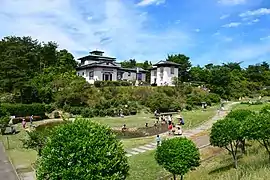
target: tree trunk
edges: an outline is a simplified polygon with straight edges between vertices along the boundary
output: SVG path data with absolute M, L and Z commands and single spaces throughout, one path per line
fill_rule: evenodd
M 236 170 L 238 168 L 237 155 L 236 153 L 233 153 L 234 167 Z
M 246 154 L 245 142 L 244 138 L 241 142 L 241 148 L 242 154 Z
M 181 177 L 181 180 L 183 180 L 183 175 L 179 176 Z
M 176 180 L 176 176 L 177 175 L 173 174 L 173 180 Z
M 270 149 L 268 145 L 269 145 L 269 141 L 268 143 L 266 139 L 265 141 L 264 139 L 263 144 L 267 152 L 269 157 L 269 162 L 270 160 Z

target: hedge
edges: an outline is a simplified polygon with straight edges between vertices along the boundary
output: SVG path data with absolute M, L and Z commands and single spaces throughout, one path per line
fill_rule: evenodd
M 0 104 L 1 113 L 2 112 L 7 112 L 9 115 L 18 117 L 22 117 L 31 116 L 31 115 L 45 117 L 45 112 L 46 112 L 44 104 L 37 104 L 39 103 L 31 104 L 14 104 L 2 103 L 4 104 Z
M 95 81 L 94 84 L 95 87 L 99 87 L 114 86 L 130 86 L 133 84 L 127 81 Z

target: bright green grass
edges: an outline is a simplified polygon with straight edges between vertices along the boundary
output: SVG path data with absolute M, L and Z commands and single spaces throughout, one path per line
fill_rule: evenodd
M 110 126 L 111 127 L 120 127 L 120 128 L 125 124 L 129 127 L 144 127 L 146 122 L 151 126 L 153 125 L 156 120 L 153 114 L 139 114 L 137 115 L 131 116 L 127 116 L 123 118 L 117 117 L 101 117 L 91 118 L 91 120 L 96 121 L 102 124 L 106 124 Z M 180 114 L 184 117 L 185 123 L 185 128 L 188 129 L 192 128 L 201 124 L 209 119 L 215 115 L 217 108 L 218 107 L 214 106 L 207 109 L 207 110 L 203 112 L 202 110 L 186 111 L 185 111 Z M 175 118 L 178 115 L 174 115 Z
M 224 151 L 219 155 L 212 159 L 204 162 L 194 171 L 189 172 L 184 179 L 187 180 L 238 180 L 238 179 L 245 180 L 268 180 L 270 175 L 270 163 L 264 149 L 255 142 L 252 147 L 248 147 L 248 154 L 239 160 L 238 166 L 239 164 L 238 170 L 234 170 L 232 163 L 232 159 L 230 155 Z M 139 180 L 158 179 L 159 177 L 163 177 L 169 174 L 161 167 L 155 162 L 154 155 L 155 151 L 148 151 L 148 152 L 133 156 L 129 158 L 130 170 L 130 175 L 127 180 Z M 208 157 L 203 155 L 208 152 L 202 152 L 203 158 Z
M 246 109 L 254 111 L 260 111 L 262 108 L 263 107 L 268 104 L 270 103 L 265 103 L 263 104 L 255 105 L 241 104 L 237 104 L 232 107 L 233 110 L 240 109 Z

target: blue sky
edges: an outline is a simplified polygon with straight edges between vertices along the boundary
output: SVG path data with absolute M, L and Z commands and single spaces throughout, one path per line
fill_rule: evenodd
M 77 58 L 81 56 L 87 55 L 90 50 L 98 49 L 105 51 L 105 54 L 116 57 L 119 61 L 127 59 L 134 58 L 139 61 L 149 60 L 155 62 L 166 58 L 167 54 L 182 53 L 190 57 L 193 65 L 203 65 L 209 63 L 238 62 L 243 61 L 243 65 L 252 64 L 264 61 L 270 62 L 270 0 L 0 0 L 1 4 L 0 9 L 0 37 L 11 35 L 23 36 L 27 35 L 45 42 L 50 41 L 55 41 L 59 44 L 60 48 L 66 48 Z

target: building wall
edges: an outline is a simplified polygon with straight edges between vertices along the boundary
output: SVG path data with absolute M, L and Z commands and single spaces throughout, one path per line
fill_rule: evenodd
M 91 68 L 77 71 L 77 75 L 84 77 L 86 80 L 88 82 L 92 84 L 95 82 L 93 81 L 102 81 L 103 79 L 103 73 L 110 72 L 112 75 L 112 81 L 117 81 L 117 69 L 109 68 L 97 67 L 95 68 Z M 130 72 L 130 74 L 129 76 L 129 72 L 124 72 L 122 78 L 122 80 L 127 80 L 129 81 L 136 80 L 136 72 Z M 142 73 L 142 81 L 146 81 L 146 73 Z M 93 77 L 94 78 L 90 79 L 89 73 L 92 72 L 93 72 Z
M 155 83 L 154 82 L 155 77 L 156 79 L 157 86 L 162 86 L 166 85 L 173 86 L 173 81 L 175 77 L 178 77 L 178 68 L 173 67 L 174 74 L 171 74 L 171 67 L 163 67 L 163 73 L 162 71 L 162 67 L 158 67 L 156 70 L 156 77 L 154 74 L 155 69 L 151 71 L 151 84 Z

